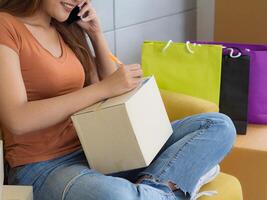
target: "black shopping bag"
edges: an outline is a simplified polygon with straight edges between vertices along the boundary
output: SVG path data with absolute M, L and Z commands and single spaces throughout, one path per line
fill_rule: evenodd
M 250 59 L 249 55 L 246 55 L 237 48 L 229 48 L 227 47 L 224 52 L 222 63 L 222 69 L 220 101 L 219 108 L 220 106 L 220 112 L 225 114 L 229 116 L 233 121 L 236 128 L 238 134 L 246 134 L 247 126 L 248 122 L 247 118 L 248 106 L 249 82 L 250 66 Z

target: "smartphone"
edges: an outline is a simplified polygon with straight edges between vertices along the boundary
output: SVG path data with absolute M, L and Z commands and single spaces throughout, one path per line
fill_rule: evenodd
M 78 6 L 76 6 L 71 12 L 68 19 L 66 21 L 69 25 L 76 21 L 79 21 L 77 20 L 82 19 L 76 14 L 78 14 L 80 10 Z

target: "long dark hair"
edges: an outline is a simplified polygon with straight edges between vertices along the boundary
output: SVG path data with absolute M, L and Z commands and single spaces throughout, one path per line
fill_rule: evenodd
M 80 26 L 75 23 L 68 25 L 64 22 L 59 22 L 52 18 L 51 23 L 61 35 L 65 42 L 72 50 L 75 54 L 83 66 L 85 73 L 85 77 L 86 75 L 84 86 L 91 85 L 91 76 L 94 72 L 96 64 L 95 64 L 93 56 L 87 42 L 86 37 L 83 30 Z M 33 15 L 36 11 L 40 8 L 42 0 L 0 0 L 0 11 L 7 12 L 15 16 L 20 17 L 25 17 Z

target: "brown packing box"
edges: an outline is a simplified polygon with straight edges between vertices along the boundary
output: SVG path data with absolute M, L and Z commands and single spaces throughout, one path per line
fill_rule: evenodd
M 94 105 L 74 114 L 71 118 L 76 129 L 84 151 L 90 166 L 102 173 L 110 173 L 128 170 L 148 166 L 172 133 L 172 128 L 162 100 L 154 77 L 150 77 L 144 79 L 142 84 L 134 90 L 122 95 Z
M 215 32 L 214 37 L 215 41 L 233 42 L 244 43 L 267 44 L 267 14 L 266 10 L 267 6 L 267 0 L 258 0 L 254 1 L 250 0 L 216 0 L 215 17 Z

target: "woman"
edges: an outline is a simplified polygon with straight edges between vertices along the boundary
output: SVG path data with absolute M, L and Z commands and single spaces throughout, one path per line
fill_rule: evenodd
M 84 199 L 113 200 L 184 199 L 197 199 L 199 188 L 216 177 L 219 171 L 218 164 L 230 150 L 235 139 L 235 129 L 232 122 L 227 116 L 216 113 L 202 114 L 189 117 L 182 120 L 171 122 L 174 132 L 150 165 L 146 168 L 113 174 L 102 174 L 92 169 L 88 165 L 70 118 L 72 114 L 86 107 L 104 99 L 119 95 L 134 89 L 140 82 L 142 75 L 141 67 L 137 64 L 116 68 L 109 58 L 109 50 L 100 27 L 96 13 L 89 0 L 1 0 L 0 5 L 0 94 L 0 116 L 5 142 L 5 157 L 9 165 L 8 184 L 33 185 L 34 191 L 34 198 L 40 200 L 79 200 Z M 69 25 L 65 23 L 71 11 L 77 4 L 80 9 L 81 20 Z M 95 58 L 91 53 L 86 40 L 87 35 L 90 39 L 95 52 Z

